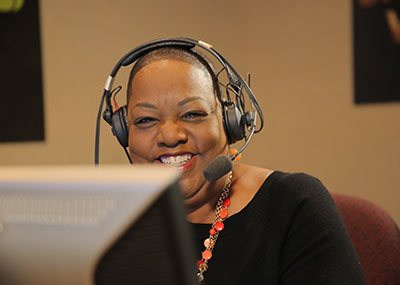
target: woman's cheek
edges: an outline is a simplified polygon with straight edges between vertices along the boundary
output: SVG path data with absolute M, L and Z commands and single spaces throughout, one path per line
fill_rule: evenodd
M 226 144 L 226 136 L 222 125 L 221 125 L 217 122 L 214 123 L 210 124 L 205 128 L 202 128 L 202 130 L 197 132 L 197 136 L 203 138 L 201 144 L 201 148 L 205 150 L 206 149 L 218 150 L 218 146 L 222 146 Z
M 136 133 L 132 127 L 130 128 L 129 141 L 129 152 L 133 163 L 144 163 L 151 162 L 152 154 L 151 156 L 151 151 L 153 147 L 153 146 L 150 139 L 148 135 L 141 133 Z

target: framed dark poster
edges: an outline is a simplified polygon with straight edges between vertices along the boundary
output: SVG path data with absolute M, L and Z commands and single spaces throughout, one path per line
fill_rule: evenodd
M 353 0 L 353 21 L 354 43 L 354 76 L 355 98 L 356 103 L 400 101 L 400 0 Z
M 30 0 L 26 1 L 18 0 L 8 0 L 6 1 L 0 1 L 0 84 L 1 109 L 0 114 L 0 142 L 35 141 L 44 140 L 43 88 L 42 85 L 42 75 L 39 20 L 39 13 L 38 0 Z

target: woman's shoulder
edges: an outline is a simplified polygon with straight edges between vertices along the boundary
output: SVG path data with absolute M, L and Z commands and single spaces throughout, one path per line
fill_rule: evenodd
M 316 223 L 315 218 L 326 222 L 333 219 L 336 220 L 339 216 L 334 200 L 327 189 L 319 179 L 311 175 L 303 173 L 290 173 L 279 171 L 275 171 L 268 177 L 267 181 L 259 191 L 262 202 L 266 204 L 270 208 L 280 209 L 285 208 L 284 215 L 291 219 L 296 216 L 297 220 L 306 219 L 314 220 L 311 224 Z
M 274 170 L 243 164 L 238 164 L 234 169 L 234 182 L 241 190 L 239 191 L 249 191 L 254 193 L 254 194 L 263 188 L 274 188 L 278 191 L 283 192 L 289 191 L 292 195 L 298 194 L 299 195 L 308 195 L 314 193 L 327 192 L 327 190 L 321 181 L 317 178 L 311 175 L 301 172 L 290 173 L 278 170 Z
M 281 195 L 290 197 L 293 200 L 314 199 L 318 200 L 323 199 L 330 198 L 330 195 L 327 189 L 321 181 L 317 178 L 311 175 L 301 172 L 291 173 L 279 171 L 274 171 L 273 175 L 270 177 L 273 181 L 274 186 L 273 189 Z
M 264 208 L 277 207 L 282 207 L 286 208 L 288 212 L 297 209 L 299 205 L 307 207 L 318 205 L 318 208 L 323 207 L 331 207 L 334 205 L 333 200 L 328 191 L 319 179 L 311 175 L 304 173 L 292 173 L 275 170 L 271 170 L 243 164 L 234 167 L 234 176 L 232 192 L 233 201 L 235 201 L 234 212 L 239 212 L 248 205 Z
M 311 175 L 304 173 L 292 173 L 276 170 L 271 172 L 257 190 L 252 200 L 253 204 L 262 209 L 271 208 L 285 208 L 287 213 L 293 212 L 292 214 L 301 208 L 305 209 L 318 207 L 316 208 L 329 208 L 334 207 L 334 202 L 329 192 L 322 182 L 317 178 Z

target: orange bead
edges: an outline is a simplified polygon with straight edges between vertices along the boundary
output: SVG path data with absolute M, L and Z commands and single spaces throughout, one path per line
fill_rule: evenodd
M 225 219 L 228 215 L 228 210 L 226 209 L 222 209 L 220 213 L 220 217 L 223 219 Z
M 216 234 L 216 230 L 213 228 L 212 227 L 209 231 L 210 235 L 215 235 Z
M 229 200 L 231 199 L 227 198 L 223 201 L 223 207 L 225 207 L 225 208 L 229 206 L 231 201 Z
M 204 250 L 206 251 L 203 251 L 202 256 L 204 260 L 208 260 L 211 259 L 212 255 L 212 252 L 208 250 Z
M 203 243 L 206 248 L 208 248 L 210 245 L 210 239 L 208 238 L 204 240 L 204 243 Z
M 201 264 L 205 263 L 202 261 L 204 260 L 198 260 L 197 263 L 197 268 L 199 268 Z
M 218 231 L 222 231 L 224 228 L 224 224 L 221 222 L 217 222 L 215 225 L 215 229 Z

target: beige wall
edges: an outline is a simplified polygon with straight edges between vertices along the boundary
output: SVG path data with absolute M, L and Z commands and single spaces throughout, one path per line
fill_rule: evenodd
M 257 136 L 246 151 L 243 160 L 264 167 L 289 171 L 304 171 L 320 178 L 332 192 L 348 193 L 369 199 L 384 207 L 400 224 L 400 178 L 400 103 L 359 105 L 353 104 L 352 65 L 352 44 L 351 1 L 262 1 L 217 0 L 189 1 L 132 1 L 128 0 L 78 1 L 44 0 L 40 2 L 45 100 L 46 142 L 6 144 L 0 144 L 0 165 L 77 164 L 90 164 L 93 160 L 94 131 L 96 114 L 103 87 L 108 74 L 118 59 L 130 49 L 141 43 L 155 38 L 169 36 L 184 36 L 202 39 L 211 43 L 243 73 L 252 72 L 252 86 L 264 109 L 266 124 L 264 131 Z M 101 163 L 126 163 L 126 158 L 104 122 L 101 140 Z M 125 84 L 127 69 L 118 76 L 120 84 Z

